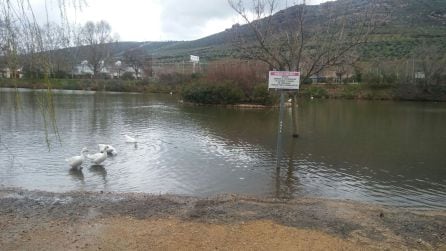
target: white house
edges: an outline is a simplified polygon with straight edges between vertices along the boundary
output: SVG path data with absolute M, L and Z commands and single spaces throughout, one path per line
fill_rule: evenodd
M 17 78 L 23 78 L 23 71 L 22 67 L 18 68 L 15 72 L 10 69 L 11 68 L 5 67 L 7 68 L 0 69 L 0 77 L 5 78 L 13 78 L 15 76 Z
M 136 76 L 135 70 L 131 67 L 123 65 L 124 64 L 120 61 L 116 61 L 115 63 L 110 66 L 105 66 L 101 67 L 100 73 L 108 76 L 111 78 L 120 78 L 126 73 L 131 73 L 134 79 L 135 78 L 141 78 L 143 74 L 143 70 L 141 68 L 139 71 L 138 76 Z M 75 66 L 72 71 L 73 76 L 79 76 L 92 75 L 95 73 L 94 72 L 87 60 L 83 60 L 80 64 Z M 104 62 L 102 62 L 102 65 L 104 65 Z
M 93 75 L 93 70 L 89 65 L 88 61 L 86 59 L 79 64 L 73 67 L 72 74 L 76 76 L 85 75 Z

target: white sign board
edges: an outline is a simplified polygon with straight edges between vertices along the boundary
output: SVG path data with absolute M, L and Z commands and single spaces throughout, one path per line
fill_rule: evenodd
M 300 72 L 278 71 L 270 71 L 269 74 L 269 84 L 268 88 L 271 89 L 281 89 L 294 90 L 298 90 L 300 85 Z
M 190 61 L 193 62 L 199 62 L 199 56 L 190 55 Z
M 423 72 L 415 72 L 415 79 L 424 79 L 425 77 L 425 73 Z

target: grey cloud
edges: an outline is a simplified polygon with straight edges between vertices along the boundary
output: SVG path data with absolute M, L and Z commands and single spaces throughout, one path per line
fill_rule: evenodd
M 173 38 L 178 37 L 190 39 L 196 36 L 196 34 L 200 33 L 201 28 L 209 21 L 215 19 L 224 19 L 233 16 L 234 12 L 230 7 L 227 0 L 190 0 L 186 1 L 180 0 L 166 0 L 164 1 L 160 1 L 162 8 L 161 17 L 162 29 L 164 33 Z
M 215 19 L 225 19 L 236 15 L 229 5 L 227 0 L 158 0 L 162 10 L 161 15 L 161 26 L 162 32 L 166 35 L 168 39 L 174 40 L 179 38 L 187 40 L 197 38 L 197 35 L 201 35 L 201 28 L 209 21 Z M 278 9 L 282 9 L 297 2 L 302 2 L 302 0 L 278 0 Z M 317 4 L 328 0 L 307 0 L 307 4 Z M 248 9 L 252 5 L 252 0 L 244 0 Z M 214 32 L 220 32 L 218 29 Z

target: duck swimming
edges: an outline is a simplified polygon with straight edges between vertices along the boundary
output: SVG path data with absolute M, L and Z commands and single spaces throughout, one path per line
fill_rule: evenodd
M 106 160 L 107 156 L 107 154 L 108 146 L 105 146 L 104 150 L 99 153 L 94 154 L 90 155 L 87 155 L 88 160 L 89 159 L 97 165 L 99 165 Z
M 65 159 L 72 168 L 73 169 L 81 170 L 82 168 L 81 166 L 83 162 L 85 159 L 85 155 L 88 151 L 88 150 L 85 146 L 81 151 L 80 155 L 79 156 L 75 156 Z

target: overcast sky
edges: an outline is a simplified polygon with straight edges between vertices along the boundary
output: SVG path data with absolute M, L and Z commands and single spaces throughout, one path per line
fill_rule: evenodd
M 154 41 L 177 40 L 192 40 L 204 37 L 224 30 L 233 24 L 241 21 L 229 6 L 226 0 L 123 0 L 119 1 L 115 0 L 86 0 L 87 6 L 83 7 L 81 12 L 70 11 L 72 21 L 82 25 L 87 21 L 94 21 L 105 20 L 110 23 L 114 32 L 118 33 L 121 41 Z M 35 4 L 35 11 L 40 18 L 44 17 L 44 7 L 46 1 L 47 5 L 56 4 L 57 0 L 31 0 L 31 4 Z M 57 16 L 58 11 L 56 7 L 48 7 L 51 16 Z M 307 4 L 318 4 L 328 0 L 307 0 Z M 293 0 L 280 0 L 285 6 L 285 2 L 291 3 Z

